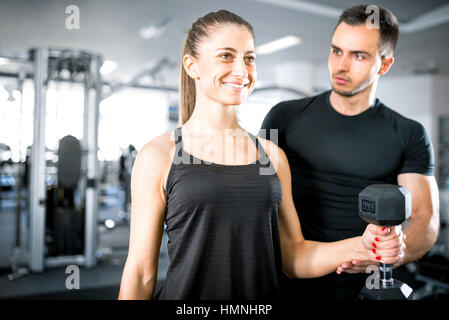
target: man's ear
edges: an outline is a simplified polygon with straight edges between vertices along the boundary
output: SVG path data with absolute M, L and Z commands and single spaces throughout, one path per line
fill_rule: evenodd
M 183 56 L 183 65 L 184 69 L 189 76 L 194 79 L 199 80 L 199 76 L 197 63 L 196 61 L 191 55 L 187 54 Z
M 382 62 L 381 67 L 378 73 L 378 74 L 382 76 L 383 75 L 387 73 L 392 66 L 394 62 L 394 57 L 392 56 L 390 57 L 384 57 L 382 60 Z

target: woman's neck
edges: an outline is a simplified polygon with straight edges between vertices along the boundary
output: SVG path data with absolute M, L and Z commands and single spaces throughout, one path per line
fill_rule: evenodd
M 186 130 L 194 129 L 196 132 L 211 129 L 223 132 L 229 130 L 242 129 L 237 119 L 236 110 L 237 106 L 228 106 L 213 100 L 206 97 L 199 96 L 196 100 L 194 110 L 190 118 L 183 126 Z
M 183 126 L 183 135 L 186 139 L 183 138 L 185 151 L 196 157 L 210 162 L 228 165 L 245 164 L 251 163 L 257 159 L 257 151 L 255 145 L 250 142 L 245 130 L 240 126 L 237 117 L 236 110 L 237 106 L 224 105 L 206 97 L 197 97 L 195 107 L 191 117 Z

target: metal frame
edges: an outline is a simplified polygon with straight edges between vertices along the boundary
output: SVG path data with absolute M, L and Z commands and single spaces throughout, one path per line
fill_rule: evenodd
M 46 92 L 47 88 L 44 84 L 47 78 L 48 62 L 48 47 L 37 48 L 32 51 L 34 63 L 34 92 L 35 96 L 34 103 L 34 116 L 33 139 L 31 158 L 30 187 L 30 233 L 29 242 L 30 246 L 29 265 L 30 270 L 34 272 L 42 272 L 44 269 L 45 241 L 45 203 L 46 196 L 45 175 L 45 148 Z
M 33 142 L 31 160 L 30 203 L 29 265 L 29 269 L 34 272 L 43 272 L 46 268 L 64 266 L 71 264 L 82 265 L 89 268 L 94 267 L 97 263 L 96 253 L 98 248 L 98 198 L 99 194 L 97 188 L 99 180 L 98 141 L 99 105 L 101 98 L 101 81 L 100 68 L 103 61 L 100 55 L 79 51 L 50 49 L 46 46 L 30 50 L 30 56 L 34 63 L 34 80 L 35 100 Z M 80 185 L 85 192 L 85 246 L 83 255 L 49 257 L 45 257 L 45 239 L 46 213 L 45 209 L 46 195 L 45 170 L 46 166 L 45 157 L 45 126 L 47 85 L 54 71 L 58 59 L 67 59 L 72 57 L 86 59 L 88 65 L 84 73 L 85 84 L 84 89 L 84 115 L 82 147 L 86 175 Z
M 87 146 L 87 180 L 86 197 L 85 201 L 86 205 L 85 216 L 85 267 L 92 267 L 96 265 L 96 252 L 98 241 L 98 235 L 97 228 L 98 224 L 99 196 L 99 189 L 98 191 L 99 182 L 98 141 L 99 111 L 99 106 L 101 99 L 101 81 L 100 68 L 102 64 L 102 60 L 100 56 L 96 56 L 91 59 L 89 74 L 86 78 L 87 88 L 84 112 L 86 116 L 84 125 L 84 129 Z

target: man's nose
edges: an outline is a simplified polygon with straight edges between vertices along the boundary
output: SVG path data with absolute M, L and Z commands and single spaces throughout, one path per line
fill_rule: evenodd
M 350 61 L 350 56 L 346 55 L 343 55 L 339 60 L 337 66 L 338 71 L 349 71 L 350 67 L 351 59 Z

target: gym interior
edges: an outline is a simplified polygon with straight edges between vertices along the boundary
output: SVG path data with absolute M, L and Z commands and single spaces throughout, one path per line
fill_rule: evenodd
M 130 224 L 130 181 L 134 161 L 139 151 L 149 141 L 178 127 L 178 92 L 182 45 L 188 28 L 196 18 L 208 12 L 224 9 L 237 13 L 252 24 L 256 33 L 257 67 L 258 78 L 254 92 L 237 110 L 241 126 L 256 136 L 266 115 L 277 102 L 311 96 L 331 89 L 327 62 L 331 36 L 341 11 L 360 2 L 348 0 L 285 1 L 267 0 L 204 0 L 62 1 L 2 0 L 0 4 L 0 175 L 0 299 L 117 299 L 124 266 L 128 252 Z M 407 265 L 408 273 L 401 278 L 414 289 L 414 300 L 436 300 L 449 298 L 449 99 L 449 42 L 449 2 L 444 0 L 414 1 L 405 0 L 391 1 L 379 0 L 374 3 L 389 9 L 397 16 L 400 26 L 400 35 L 393 68 L 379 81 L 376 96 L 396 111 L 423 124 L 433 142 L 435 158 L 435 177 L 439 186 L 440 228 L 437 241 L 424 257 Z M 156 288 L 163 284 L 169 264 L 167 236 L 164 232 L 160 253 Z M 79 282 L 70 281 L 76 270 Z

